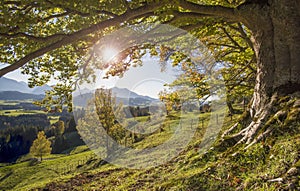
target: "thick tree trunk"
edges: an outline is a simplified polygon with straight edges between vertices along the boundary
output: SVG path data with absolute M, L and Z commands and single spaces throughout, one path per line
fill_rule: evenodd
M 275 93 L 279 93 L 281 95 L 287 95 L 300 90 L 300 66 L 299 62 L 300 50 L 300 15 L 299 0 L 293 0 L 287 1 L 283 0 L 270 0 L 269 2 L 263 5 L 253 5 L 253 7 L 246 18 L 248 26 L 253 31 L 253 39 L 252 39 L 257 59 L 257 74 L 255 90 L 253 102 L 251 110 L 252 116 L 261 113 L 272 97 Z
M 243 5 L 239 8 L 242 14 L 240 16 L 244 18 L 244 22 L 252 32 L 253 36 L 252 41 L 257 60 L 257 73 L 255 89 L 250 112 L 253 121 L 244 129 L 233 137 L 238 138 L 238 143 L 246 141 L 250 145 L 260 140 L 271 132 L 271 128 L 267 128 L 264 132 L 259 135 L 256 134 L 263 128 L 265 123 L 272 115 L 276 115 L 280 113 L 280 108 L 273 107 L 275 106 L 279 96 L 286 96 L 294 94 L 295 97 L 295 92 L 300 92 L 300 42 L 300 0 L 270 0 L 262 4 L 252 3 Z M 299 100 L 299 94 L 297 96 Z
M 269 102 L 274 94 L 287 95 L 300 90 L 300 65 L 299 61 L 300 53 L 300 4 L 298 0 L 272 0 L 262 8 L 259 4 L 256 7 L 256 13 L 251 17 L 249 17 L 249 26 L 253 33 L 253 41 L 255 52 L 257 59 L 257 74 L 255 90 L 252 108 L 252 115 L 261 113 Z

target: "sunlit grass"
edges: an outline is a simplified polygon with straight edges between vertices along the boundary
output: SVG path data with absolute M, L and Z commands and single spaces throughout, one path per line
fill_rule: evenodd
M 189 119 L 197 117 L 200 120 L 196 127 L 196 131 L 192 140 L 181 153 L 165 163 L 155 167 L 151 167 L 143 169 L 129 169 L 114 165 L 107 164 L 101 165 L 101 159 L 94 157 L 93 152 L 89 150 L 87 146 L 80 146 L 70 152 L 70 155 L 50 155 L 41 163 L 31 166 L 28 161 L 8 166 L 3 165 L 0 169 L 0 189 L 9 190 L 23 190 L 44 187 L 46 184 L 55 182 L 59 185 L 63 184 L 65 189 L 90 190 L 220 190 L 224 189 L 228 190 L 239 187 L 242 181 L 246 190 L 276 190 L 276 185 L 268 182 L 263 182 L 263 178 L 268 177 L 269 179 L 278 177 L 285 171 L 286 164 L 290 164 L 297 158 L 297 154 L 300 146 L 300 140 L 298 135 L 288 136 L 280 136 L 275 144 L 271 139 L 268 146 L 261 143 L 255 145 L 245 152 L 234 157 L 231 154 L 240 148 L 233 148 L 233 151 L 219 152 L 213 145 L 204 152 L 200 152 L 199 146 L 203 140 L 203 131 L 208 127 L 210 119 L 216 121 L 216 112 L 206 113 L 191 113 L 187 112 L 182 114 L 174 113 L 169 117 L 162 119 L 157 119 L 152 121 L 153 126 L 148 127 L 158 130 L 144 136 L 141 140 L 134 143 L 130 146 L 137 149 L 151 148 L 163 143 L 170 138 L 178 126 L 181 119 L 183 129 L 189 129 L 191 124 Z M 228 116 L 224 111 L 217 114 L 225 116 L 224 123 L 218 124 L 224 126 L 223 130 L 232 126 L 238 119 L 240 115 Z M 148 117 L 139 117 L 131 120 L 137 120 L 147 124 Z M 64 180 L 70 183 L 72 181 L 79 183 L 72 187 L 68 187 L 68 183 L 64 184 Z M 146 161 L 147 161 L 146 155 L 140 157 Z M 299 162 L 294 165 L 300 166 Z M 163 131 L 158 129 L 162 127 Z M 134 164 L 134 157 L 132 161 Z
M 20 103 L 16 101 L 12 101 L 0 100 L 0 105 L 6 105 L 11 106 L 19 104 Z
M 110 169 L 115 169 L 116 167 L 109 165 L 105 165 L 105 167 L 96 168 L 92 165 L 97 165 L 97 160 L 99 161 L 92 151 L 88 150 L 87 146 L 80 146 L 70 152 L 70 155 L 50 155 L 44 158 L 43 162 L 31 166 L 28 160 L 31 156 L 22 157 L 19 161 L 27 161 L 20 163 L 2 167 L 0 170 L 0 179 L 4 179 L 0 183 L 0 188 L 7 190 L 16 190 L 29 189 L 42 186 L 50 182 L 67 179 L 76 175 L 77 174 L 86 170 L 92 170 L 91 173 L 100 173 Z M 164 119 L 163 131 L 158 131 L 146 137 L 141 141 L 134 144 L 133 147 L 140 148 L 154 147 L 166 141 L 174 132 L 179 123 L 179 118 L 174 117 Z M 196 114 L 188 113 L 180 116 L 184 119 L 197 116 Z M 136 120 L 146 122 L 149 117 L 140 117 L 133 119 L 128 120 Z M 129 186 L 135 183 L 136 179 L 129 179 L 126 184 Z M 159 129 L 160 122 L 151 128 Z M 92 157 L 95 161 L 92 163 L 86 164 Z M 211 114 L 203 114 L 202 116 L 208 117 Z M 111 181 L 111 179 L 107 179 L 106 181 Z M 124 172 L 119 172 L 124 175 Z M 183 125 L 189 125 L 188 123 Z M 125 187 L 125 185 L 121 187 Z
M 77 154 L 65 155 L 50 155 L 44 158 L 42 162 L 34 162 L 31 160 L 7 166 L 1 167 L 0 170 L 0 190 L 25 190 L 27 189 L 41 186 L 58 179 L 64 179 L 79 173 L 83 171 L 89 166 L 84 163 L 90 160 L 96 158 L 93 152 L 89 151 L 82 152 L 78 153 L 74 151 Z
M 57 122 L 58 121 L 59 121 L 60 116 L 49 116 L 48 119 L 50 120 L 50 124 L 53 124 Z
M 21 109 L 17 110 L 0 110 L 0 115 L 11 116 L 27 115 L 43 114 L 47 114 L 47 113 L 41 110 L 26 110 Z

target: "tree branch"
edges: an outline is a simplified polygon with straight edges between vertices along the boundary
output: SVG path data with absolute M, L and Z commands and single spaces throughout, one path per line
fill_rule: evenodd
M 208 16 L 213 16 L 225 18 L 230 19 L 228 20 L 238 21 L 240 20 L 238 16 L 237 15 L 237 9 L 220 6 L 214 6 L 204 5 L 200 5 L 195 3 L 189 2 L 185 0 L 179 0 L 179 5 L 183 8 L 189 11 L 196 13 L 204 14 Z
M 223 31 L 225 34 L 236 47 L 238 47 L 238 49 L 242 50 L 240 51 L 245 51 L 246 48 L 239 45 L 239 43 L 233 39 L 233 38 L 227 31 L 224 27 L 220 27 Z
M 207 46 L 216 46 L 220 47 L 221 46 L 235 49 L 239 49 L 241 48 L 233 45 L 222 43 L 210 42 L 212 43 L 208 43 Z
M 17 1 L 6 1 L 4 2 L 3 3 L 3 4 L 8 5 L 13 5 L 18 6 L 22 4 L 21 2 Z
M 87 17 L 93 15 L 87 12 L 82 12 L 74 9 L 68 8 L 70 7 L 65 7 L 61 4 L 56 4 L 49 0 L 44 0 L 52 6 L 61 8 L 65 10 L 66 12 L 75 14 L 79 15 L 83 17 Z M 110 16 L 113 17 L 117 16 L 117 15 L 111 12 L 103 10 L 95 10 L 95 13 L 98 14 L 105 14 Z
M 67 35 L 68 34 L 55 34 L 48 36 L 43 37 L 39 36 L 35 36 L 28 34 L 20 32 L 12 34 L 3 33 L 0 33 L 0 36 L 7 38 L 11 38 L 20 37 L 25 37 L 32 40 L 36 41 L 43 42 L 51 40 L 54 40 L 60 37 L 63 37 Z
M 239 29 L 240 34 L 241 32 L 242 37 L 247 43 L 249 47 L 252 47 L 250 48 L 254 51 L 253 43 L 252 43 L 250 39 L 247 35 L 243 28 L 241 23 L 238 23 Z
M 25 13 L 27 13 L 35 7 L 37 7 L 38 4 L 36 2 L 32 2 L 26 5 L 23 6 L 25 7 L 19 8 L 20 7 L 15 7 L 9 8 L 9 10 L 18 11 L 25 11 Z M 13 5 L 18 6 L 16 4 Z
M 71 13 L 67 12 L 69 11 L 65 11 L 65 12 L 58 14 L 51 15 L 47 17 L 46 17 L 42 19 L 47 21 L 50 20 L 54 18 L 58 18 L 61 17 L 66 16 Z
M 86 28 L 65 36 L 61 39 L 45 47 L 39 49 L 31 53 L 20 59 L 14 63 L 4 68 L 0 69 L 0 77 L 23 66 L 28 62 L 32 60 L 41 56 L 46 53 L 66 45 L 73 43 L 83 37 L 96 31 L 102 30 L 106 28 L 111 26 L 115 26 L 122 23 L 126 21 L 129 21 L 136 18 L 140 15 L 146 14 L 148 12 L 152 12 L 157 8 L 161 6 L 161 3 L 152 3 L 154 4 L 149 4 L 132 10 L 128 10 L 124 14 L 111 19 L 106 20 L 91 26 L 91 27 Z

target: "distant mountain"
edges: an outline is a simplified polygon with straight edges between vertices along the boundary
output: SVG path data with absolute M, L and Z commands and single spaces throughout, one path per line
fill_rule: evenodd
M 0 94 L 0 100 L 26 100 L 30 99 L 35 100 L 40 100 L 44 98 L 44 95 L 40 94 L 40 95 L 25 93 L 20 92 L 16 91 L 1 91 Z
M 40 94 L 45 94 L 46 91 L 51 90 L 51 87 L 47 85 L 43 85 L 45 86 L 41 86 L 35 87 L 33 88 L 31 93 L 39 95 Z
M 30 93 L 31 91 L 31 90 L 25 82 L 19 82 L 15 80 L 10 79 L 3 77 L 1 77 L 0 80 L 0 91 L 18 91 L 24 93 Z
M 39 87 L 29 88 L 27 83 L 21 81 L 21 82 L 3 77 L 0 80 L 0 100 L 15 100 L 38 99 L 42 99 L 46 91 L 51 89 L 51 86 L 46 85 Z M 151 102 L 157 100 L 148 96 L 143 96 L 131 91 L 126 88 L 122 88 L 114 87 L 112 90 L 113 95 L 116 96 L 116 100 L 118 103 L 121 102 L 125 105 L 145 105 Z M 94 91 L 86 88 L 78 91 L 73 94 L 74 99 L 73 100 L 74 104 L 80 106 L 85 106 L 88 100 L 92 98 Z
M 116 102 L 118 103 L 122 102 L 124 105 L 137 106 L 142 106 L 147 105 L 154 101 L 158 101 L 157 100 L 148 96 L 143 96 L 131 91 L 126 88 L 122 88 L 114 87 L 113 89 L 112 87 L 112 92 L 116 98 Z M 89 93 L 83 93 L 79 95 L 75 95 L 75 93 L 73 99 L 74 106 L 86 107 L 88 100 L 90 100 L 93 96 L 93 92 L 92 94 L 90 89 Z
M 91 93 L 94 91 L 87 88 L 82 88 L 84 89 L 77 89 L 74 93 L 73 91 L 73 96 L 83 95 L 84 94 Z
M 93 97 L 93 93 L 83 93 L 79 95 L 73 95 L 73 106 L 86 107 L 88 103 L 89 100 Z
M 45 94 L 45 91 L 51 89 L 51 87 L 47 85 L 41 86 L 42 87 L 29 88 L 27 83 L 22 81 L 21 82 L 15 81 L 17 80 L 10 79 L 3 77 L 1 77 L 0 80 L 0 92 L 7 91 L 17 91 L 23 93 L 27 93 L 39 95 L 40 94 Z
M 112 92 L 116 97 L 123 98 L 137 98 L 142 96 L 140 95 L 138 95 L 138 94 L 127 89 L 128 88 L 122 88 L 114 87 L 112 88 Z M 144 95 L 143 97 L 145 97 Z

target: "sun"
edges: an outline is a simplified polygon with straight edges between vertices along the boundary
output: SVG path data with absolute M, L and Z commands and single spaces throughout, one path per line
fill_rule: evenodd
M 115 48 L 110 47 L 106 47 L 102 52 L 102 56 L 104 61 L 107 62 L 111 61 L 111 60 L 117 56 L 118 52 Z

